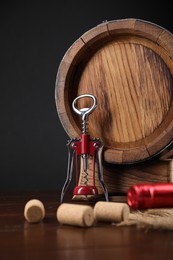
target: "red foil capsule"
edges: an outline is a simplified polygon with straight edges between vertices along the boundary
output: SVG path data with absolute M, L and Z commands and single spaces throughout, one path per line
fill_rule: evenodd
M 135 209 L 159 208 L 173 207 L 173 183 L 158 183 L 156 184 L 136 184 L 129 188 L 128 192 L 127 193 L 127 201 L 130 208 Z

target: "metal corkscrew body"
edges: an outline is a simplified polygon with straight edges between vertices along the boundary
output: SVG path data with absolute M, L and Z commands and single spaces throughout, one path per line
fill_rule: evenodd
M 83 94 L 74 99 L 72 103 L 72 107 L 75 113 L 81 116 L 82 122 L 82 131 L 80 139 L 72 139 L 67 143 L 68 151 L 68 160 L 67 175 L 66 180 L 61 193 L 61 203 L 62 203 L 65 193 L 72 179 L 72 175 L 74 166 L 74 159 L 76 164 L 76 185 L 73 191 L 73 195 L 98 195 L 98 190 L 95 184 L 95 163 L 97 163 L 98 175 L 98 179 L 103 190 L 105 197 L 106 201 L 108 201 L 108 193 L 104 183 L 102 169 L 102 152 L 104 147 L 103 143 L 100 139 L 94 138 L 90 138 L 90 135 L 88 133 L 88 117 L 95 109 L 97 105 L 97 101 L 95 96 L 88 94 Z M 90 108 L 86 108 L 78 109 L 77 106 L 77 101 L 83 98 L 91 98 L 93 102 L 92 106 Z M 93 184 L 88 186 L 88 158 L 92 156 L 93 170 L 93 177 L 92 175 Z M 78 185 L 79 175 L 79 161 L 82 157 L 83 165 L 83 171 L 84 185 Z

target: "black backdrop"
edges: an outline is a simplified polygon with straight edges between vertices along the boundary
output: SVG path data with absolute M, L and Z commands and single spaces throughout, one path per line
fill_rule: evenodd
M 99 1 L 95 0 L 91 1 L 66 0 L 32 1 L 15 1 L 2 0 L 0 6 L 0 94 L 0 191 L 11 190 L 37 190 L 42 189 L 46 190 L 61 189 L 66 176 L 67 155 L 66 144 L 68 138 L 59 120 L 56 109 L 54 96 L 56 75 L 60 62 L 68 48 L 85 32 L 105 20 L 111 20 L 127 18 L 136 18 L 146 20 L 158 24 L 173 33 L 173 16 L 170 4 L 164 2 L 153 4 L 152 1 L 114 1 Z

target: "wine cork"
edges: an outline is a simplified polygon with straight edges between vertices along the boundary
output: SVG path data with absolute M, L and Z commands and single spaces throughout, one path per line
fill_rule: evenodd
M 128 219 L 129 217 L 130 210 L 128 205 L 126 203 L 112 202 L 104 202 L 100 201 L 96 203 L 94 207 L 94 217 L 96 221 L 116 222 L 120 222 Z
M 84 227 L 88 227 L 92 226 L 94 222 L 94 218 L 93 209 L 91 206 L 86 205 L 72 204 L 64 203 L 60 205 L 57 210 L 57 219 L 59 223 L 64 224 L 78 226 Z
M 45 216 L 45 209 L 43 203 L 39 200 L 35 199 L 31 199 L 33 200 L 28 201 L 25 206 L 24 209 L 24 216 L 26 220 L 30 223 L 37 223 L 42 221 Z
M 171 182 L 172 184 L 173 180 L 173 161 L 171 158 L 169 165 L 169 182 Z

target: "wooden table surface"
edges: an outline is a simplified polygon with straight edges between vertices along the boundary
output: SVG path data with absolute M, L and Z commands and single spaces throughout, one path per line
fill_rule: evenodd
M 8 260 L 31 260 L 38 259 L 36 260 L 73 259 L 103 259 L 107 260 L 112 259 L 159 259 L 173 259 L 173 231 L 150 230 L 146 232 L 145 230 L 139 230 L 135 227 L 118 227 L 109 223 L 101 223 L 97 224 L 93 227 L 86 228 L 63 225 L 59 224 L 56 218 L 56 212 L 59 205 L 59 193 L 55 191 L 34 191 L 30 192 L 0 192 L 0 260 Z M 41 200 L 45 207 L 46 215 L 42 222 L 37 224 L 31 224 L 26 221 L 23 214 L 25 203 L 32 198 Z

